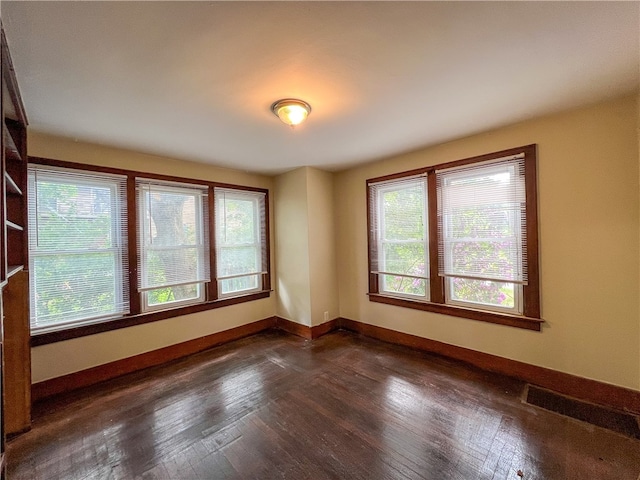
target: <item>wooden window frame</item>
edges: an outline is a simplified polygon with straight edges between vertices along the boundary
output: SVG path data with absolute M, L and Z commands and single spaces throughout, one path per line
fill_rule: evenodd
M 31 335 L 31 346 L 38 346 L 152 322 L 252 301 L 269 297 L 271 293 L 270 236 L 269 215 L 269 193 L 267 189 L 158 174 L 109 167 L 97 166 L 40 157 L 29 157 L 29 163 L 54 167 L 59 167 L 99 173 L 123 175 L 127 177 L 127 208 L 130 314 L 99 322 Z M 211 254 L 209 256 L 212 279 L 205 285 L 206 297 L 204 302 L 164 309 L 142 311 L 141 296 L 138 290 L 138 271 L 139 261 L 137 248 L 138 236 L 138 210 L 136 202 L 136 178 L 141 178 L 205 186 L 208 190 L 209 213 L 208 224 Z M 265 193 L 264 223 L 266 242 L 265 249 L 267 272 L 262 279 L 262 290 L 227 298 L 219 298 L 215 276 L 216 269 L 215 240 L 215 209 L 213 192 L 216 187 Z
M 80 318 L 74 319 L 70 312 L 64 313 L 50 323 L 37 315 L 38 308 L 32 303 L 31 314 L 35 317 L 36 323 L 29 322 L 30 335 L 35 336 L 46 333 L 53 326 L 58 329 L 73 328 L 84 324 L 97 323 L 126 315 L 130 310 L 128 280 L 129 276 L 127 249 L 128 239 L 125 195 L 127 176 L 65 169 L 38 169 L 31 164 L 28 169 L 28 210 L 30 239 L 29 243 L 30 273 L 29 283 L 31 292 L 40 292 L 46 295 L 49 282 L 46 278 L 38 278 L 37 271 L 38 260 L 45 261 L 61 257 L 80 261 L 85 255 L 108 255 L 113 266 L 114 281 L 110 290 L 113 294 L 110 312 L 93 311 L 82 309 L 78 314 Z M 109 191 L 109 231 L 110 241 L 105 243 L 75 245 L 74 233 L 69 232 L 68 237 L 63 244 L 54 246 L 47 242 L 46 236 L 40 241 L 42 233 L 38 228 L 43 214 L 48 215 L 52 212 L 70 220 L 74 217 L 83 219 L 96 214 L 90 211 L 78 212 L 60 210 L 60 205 L 41 205 L 36 197 L 40 194 L 42 186 L 48 183 L 77 186 L 79 194 L 79 207 L 84 199 L 91 198 L 86 189 L 95 188 Z M 73 289 L 78 288 L 81 295 L 86 299 L 94 294 L 82 289 L 87 286 L 80 281 Z M 76 232 L 82 232 L 78 238 L 84 239 L 83 228 L 90 224 L 83 223 Z M 55 279 L 54 284 L 58 285 L 62 278 Z M 123 286 L 118 288 L 120 281 Z M 76 269 L 80 268 L 76 262 Z M 31 302 L 33 297 L 29 295 Z
M 264 233 L 263 222 L 267 220 L 260 218 L 261 205 L 265 208 L 268 200 L 268 196 L 262 196 L 258 191 L 248 191 L 244 196 L 241 190 L 225 188 L 214 188 L 214 202 L 216 210 L 213 221 L 218 221 L 218 195 L 225 195 L 229 193 L 234 196 L 249 198 L 254 204 L 255 209 L 254 212 L 258 215 L 257 229 L 255 239 L 260 251 L 260 272 L 251 273 L 242 276 L 256 276 L 258 287 L 256 288 L 244 290 L 238 290 L 226 293 L 221 293 L 222 283 L 226 278 L 217 271 L 212 273 L 212 281 L 216 281 L 217 295 L 219 299 L 233 298 L 240 295 L 249 295 L 263 290 L 267 269 L 266 263 L 269 257 L 265 255 L 269 240 L 268 236 Z M 218 251 L 215 251 L 216 263 L 218 259 Z M 225 245 L 222 248 L 229 246 Z
M 367 193 L 368 265 L 369 278 L 368 295 L 370 301 L 492 323 L 537 331 L 541 330 L 542 319 L 540 313 L 538 219 L 537 208 L 537 146 L 533 144 L 478 156 L 374 178 L 366 179 Z M 489 161 L 524 153 L 525 174 L 526 210 L 527 214 L 526 227 L 527 241 L 526 252 L 528 268 L 528 283 L 523 288 L 523 315 L 490 311 L 445 304 L 444 277 L 439 275 L 438 253 L 438 234 L 436 170 L 466 166 L 471 164 Z M 371 199 L 369 193 L 369 185 L 423 174 L 427 175 L 429 238 L 430 301 L 413 300 L 381 293 L 379 289 L 378 275 L 372 273 L 372 247 L 376 240 L 374 235 L 371 214 Z
M 137 178 L 137 207 L 142 214 L 148 206 L 144 198 L 144 187 L 151 188 L 166 192 L 171 191 L 194 196 L 194 211 L 197 225 L 196 230 L 196 238 L 200 238 L 204 251 L 211 250 L 211 243 L 208 238 L 209 229 L 208 224 L 209 219 L 208 210 L 208 187 L 194 186 L 193 184 L 160 182 L 147 178 Z M 200 279 L 192 281 L 189 285 L 197 285 L 199 296 L 167 303 L 153 305 L 149 304 L 149 297 L 150 289 L 143 289 L 139 291 L 142 303 L 141 308 L 143 313 L 202 303 L 208 299 L 206 283 L 211 280 Z M 138 224 L 138 242 L 139 252 L 144 253 L 149 246 L 145 245 L 144 236 L 141 231 L 145 228 Z M 198 256 L 198 260 L 208 260 L 203 262 L 205 270 L 210 268 L 210 254 L 203 257 Z M 138 273 L 145 277 L 145 264 L 144 255 L 139 264 Z M 198 246 L 197 241 L 195 245 L 189 246 L 193 248 Z M 206 197 L 204 202 L 202 196 Z M 165 287 L 156 287 L 160 289 Z

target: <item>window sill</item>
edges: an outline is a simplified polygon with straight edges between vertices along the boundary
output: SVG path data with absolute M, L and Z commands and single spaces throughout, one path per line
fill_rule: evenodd
M 31 336 L 31 347 L 39 346 L 91 335 L 147 323 L 228 306 L 270 297 L 270 291 L 266 290 L 252 294 L 223 299 L 164 310 L 159 310 L 130 315 L 119 318 L 98 323 L 57 330 Z
M 470 309 L 457 306 L 415 301 L 406 299 L 371 293 L 368 295 L 370 301 L 431 312 L 497 324 L 536 331 L 541 331 L 541 326 L 544 320 L 516 315 L 478 310 Z

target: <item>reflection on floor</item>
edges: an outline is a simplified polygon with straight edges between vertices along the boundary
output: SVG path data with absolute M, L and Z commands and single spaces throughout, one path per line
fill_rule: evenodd
M 636 479 L 640 470 L 640 442 L 611 431 L 521 403 L 522 382 L 475 369 L 456 362 L 344 332 L 334 332 L 311 342 L 275 330 L 233 342 L 164 366 L 152 368 L 36 405 L 32 430 L 8 443 L 9 479 L 216 479 L 220 478 L 363 479 L 425 478 L 430 479 Z

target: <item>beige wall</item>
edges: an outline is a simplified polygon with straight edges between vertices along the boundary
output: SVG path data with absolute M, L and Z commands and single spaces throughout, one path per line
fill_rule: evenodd
M 333 174 L 313 168 L 307 168 L 307 175 L 309 228 L 309 251 L 311 298 L 311 326 L 319 325 L 325 321 L 324 316 L 326 311 L 328 321 L 339 316 L 338 285 L 335 245 L 333 189 Z
M 640 95 L 526 122 L 334 174 L 306 167 L 272 178 L 198 164 L 75 142 L 30 132 L 29 151 L 31 155 L 267 188 L 271 189 L 273 283 L 277 294 L 267 299 L 33 348 L 33 382 L 58 376 L 231 328 L 276 314 L 308 326 L 321 324 L 326 310 L 331 318 L 340 316 L 622 386 L 640 390 Z M 369 302 L 367 298 L 367 246 L 365 182 L 368 178 L 490 152 L 537 142 L 541 269 L 542 314 L 546 322 L 541 333 Z
M 337 174 L 335 181 L 336 228 L 340 307 L 340 315 L 347 318 L 638 390 L 640 386 L 639 230 L 639 187 L 638 96 L 634 95 L 587 108 L 525 122 L 490 132 L 374 163 Z M 538 166 L 542 315 L 546 322 L 541 333 L 370 302 L 367 298 L 367 245 L 365 179 L 373 177 L 515 147 L 533 143 L 538 143 Z
M 273 316 L 275 312 L 275 294 L 269 298 L 123 329 L 32 348 L 32 379 L 34 383 L 200 337 Z M 273 178 L 189 162 L 137 153 L 77 142 L 67 139 L 30 132 L 28 150 L 30 155 L 104 166 L 108 166 L 169 175 L 218 181 L 228 183 L 273 189 Z M 273 199 L 271 198 L 271 209 L 273 213 Z
M 275 286 L 277 293 L 277 315 L 281 317 L 307 326 L 311 326 L 311 300 L 309 267 L 309 227 L 307 189 L 307 168 L 299 168 L 276 177 L 275 184 L 275 211 L 276 277 Z
M 325 311 L 329 320 L 338 317 L 338 290 L 335 249 L 333 194 L 333 174 L 310 167 L 304 167 L 282 174 L 276 178 L 275 197 L 276 264 L 278 301 L 277 308 L 278 315 L 289 320 L 309 326 L 315 326 L 324 322 Z
M 42 134 L 37 132 L 28 131 L 28 151 L 29 155 L 89 164 L 147 172 L 242 185 L 261 188 L 273 189 L 273 177 L 258 175 L 232 169 L 217 167 L 200 163 L 140 153 L 131 151 L 75 141 L 71 139 Z

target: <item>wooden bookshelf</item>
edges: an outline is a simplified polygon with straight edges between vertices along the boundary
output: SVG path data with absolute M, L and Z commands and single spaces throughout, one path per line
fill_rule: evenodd
M 1 74 L 2 130 L 0 185 L 0 282 L 1 290 L 0 305 L 3 315 L 0 315 L 0 366 L 0 387 L 2 392 L 0 403 L 0 475 L 4 476 L 5 457 L 5 436 L 29 430 L 31 421 L 30 368 L 29 289 L 27 228 L 28 224 L 27 189 L 27 121 L 16 78 L 4 30 L 0 29 Z
M 5 158 L 10 161 L 22 161 L 22 158 L 14 140 L 12 136 L 7 127 L 6 123 L 3 122 L 3 136 L 4 144 Z
M 13 179 L 8 172 L 5 172 L 5 176 L 6 194 L 9 195 L 14 195 L 23 196 L 23 192 L 17 184 Z

